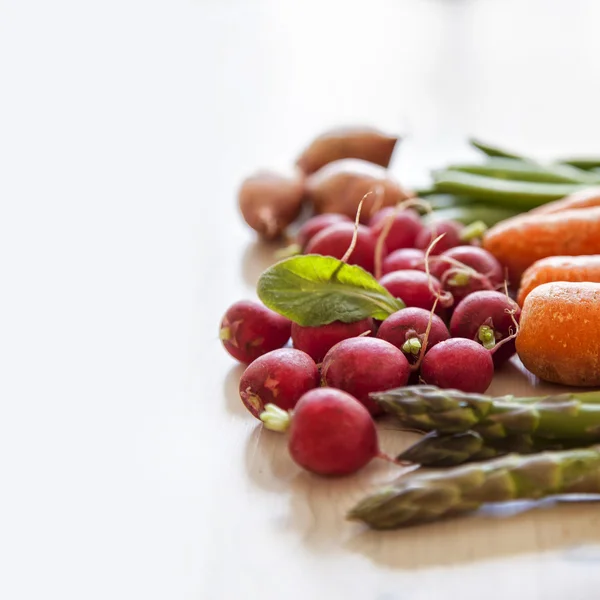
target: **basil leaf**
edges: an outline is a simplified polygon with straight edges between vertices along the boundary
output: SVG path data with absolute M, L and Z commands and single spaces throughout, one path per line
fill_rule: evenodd
M 266 306 L 302 326 L 318 326 L 327 324 L 337 320 L 344 322 L 353 322 L 369 317 L 383 320 L 391 314 L 405 306 L 401 300 L 395 298 L 370 274 L 360 267 L 346 264 L 332 257 L 313 254 L 292 257 L 281 261 L 266 270 L 259 279 L 257 288 L 258 296 Z

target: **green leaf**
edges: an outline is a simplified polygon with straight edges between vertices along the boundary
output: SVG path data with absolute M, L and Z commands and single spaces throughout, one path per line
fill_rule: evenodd
M 406 305 L 400 300 L 395 298 L 370 274 L 360 267 L 346 264 L 335 258 L 313 254 L 293 257 L 281 261 L 266 270 L 260 277 L 257 288 L 258 296 L 266 306 L 302 326 L 318 326 L 327 324 L 337 320 L 344 322 L 354 322 L 369 317 L 382 320 Z

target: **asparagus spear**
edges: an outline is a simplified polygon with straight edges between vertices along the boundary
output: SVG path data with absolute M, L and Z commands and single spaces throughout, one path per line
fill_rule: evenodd
M 547 450 L 561 450 L 574 447 L 574 442 L 542 439 L 526 435 L 514 436 L 499 440 L 486 440 L 478 433 L 473 430 L 454 434 L 440 434 L 436 432 L 431 432 L 400 454 L 396 459 L 403 462 L 411 462 L 426 467 L 448 467 L 455 466 L 468 462 L 480 461 L 505 455 L 513 452 L 521 454 L 531 454 Z
M 494 398 L 482 395 L 465 393 L 455 390 L 444 390 L 431 386 L 412 386 L 371 394 L 372 398 L 386 411 L 394 415 L 406 426 L 427 431 L 435 430 L 441 433 L 455 433 L 473 430 L 486 439 L 502 439 L 512 435 L 534 435 L 541 438 L 565 440 L 576 440 L 581 443 L 600 441 L 600 392 L 569 393 L 535 398 L 516 398 L 509 396 Z
M 477 432 L 469 431 L 449 435 L 445 435 L 432 431 L 407 449 L 397 456 L 397 461 L 408 462 L 425 466 L 435 466 L 440 467 L 453 466 L 474 460 L 482 450 L 485 444 L 484 440 Z
M 359 502 L 348 514 L 348 519 L 362 521 L 376 529 L 389 529 L 420 524 L 473 511 L 487 503 L 526 499 L 536 499 L 557 494 L 600 494 L 600 445 L 593 448 L 541 453 L 529 456 L 511 455 L 486 462 L 456 467 L 433 473 L 409 475 L 401 479 L 396 486 L 388 487 L 376 492 Z

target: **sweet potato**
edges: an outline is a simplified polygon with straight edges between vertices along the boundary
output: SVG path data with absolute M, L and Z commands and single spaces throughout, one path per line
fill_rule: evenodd
M 600 328 L 600 284 L 588 282 L 551 282 L 539 286 L 532 290 L 525 300 L 520 319 L 520 328 L 516 341 L 517 353 L 527 369 L 542 379 L 550 382 L 574 386 L 600 386 L 600 336 L 598 332 Z
M 593 282 L 600 283 L 600 255 L 591 255 L 587 256 L 554 256 L 538 260 L 526 270 L 523 275 L 517 297 L 518 304 L 522 306 L 528 294 L 536 287 L 542 284 L 556 281 L 585 282 Z
M 517 216 L 497 224 L 486 232 L 483 239 L 483 247 L 492 253 L 508 271 L 511 282 L 517 283 L 525 270 L 539 259 L 551 256 L 567 255 L 571 256 L 582 255 L 600 254 L 600 207 L 573 209 L 551 214 L 539 214 L 529 213 Z
M 310 175 L 329 163 L 346 158 L 352 158 L 361 159 L 387 168 L 396 144 L 399 140 L 397 136 L 386 134 L 376 129 L 365 127 L 335 129 L 324 133 L 318 137 L 305 149 L 297 160 L 296 164 L 305 174 Z
M 600 187 L 592 187 L 574 193 L 560 200 L 545 204 L 530 211 L 530 214 L 550 214 L 567 210 L 600 206 Z
M 239 190 L 238 197 L 239 208 L 246 223 L 265 239 L 274 239 L 280 236 L 285 230 L 299 215 L 302 207 L 304 195 L 304 178 L 300 171 L 296 170 L 292 175 L 285 175 L 268 171 L 260 171 L 244 180 Z
M 359 203 L 368 192 L 374 192 L 365 199 L 361 213 L 361 222 L 367 223 L 377 209 L 377 205 L 386 206 L 393 206 L 399 202 L 411 197 L 410 193 L 401 188 L 385 168 L 362 160 L 352 159 L 345 159 L 330 163 L 306 179 L 306 197 L 313 205 L 316 213 L 336 213 L 343 214 L 351 218 L 355 217 Z

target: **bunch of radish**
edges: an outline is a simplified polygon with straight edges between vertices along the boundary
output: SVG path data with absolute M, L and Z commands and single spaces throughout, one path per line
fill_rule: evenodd
M 320 254 L 345 260 L 379 276 L 379 283 L 407 306 L 379 322 L 370 317 L 353 322 L 334 321 L 320 326 L 303 326 L 289 320 L 256 302 L 242 301 L 231 306 L 222 319 L 220 336 L 226 350 L 236 359 L 248 365 L 240 380 L 239 393 L 246 408 L 269 428 L 282 431 L 289 427 L 289 449 L 292 457 L 301 467 L 323 475 L 341 475 L 357 470 L 375 457 L 386 457 L 379 449 L 374 421 L 381 411 L 369 394 L 415 383 L 424 383 L 471 392 L 485 393 L 496 369 L 515 353 L 514 336 L 520 309 L 502 289 L 504 281 L 501 266 L 490 253 L 464 239 L 462 226 L 453 222 L 426 224 L 415 210 L 400 207 L 378 210 L 366 225 L 354 223 L 344 215 L 325 214 L 312 217 L 299 229 L 298 242 L 306 254 Z
M 266 240 L 281 237 L 301 213 L 302 206 L 308 202 L 314 213 L 296 232 L 293 252 L 334 258 L 367 271 L 378 288 L 403 308 L 378 321 L 371 317 L 353 319 L 337 317 L 310 324 L 294 322 L 255 301 L 239 301 L 229 308 L 222 319 L 220 335 L 224 347 L 235 359 L 247 365 L 239 384 L 240 397 L 249 412 L 271 430 L 289 430 L 288 445 L 292 458 L 305 469 L 323 475 L 341 475 L 354 472 L 376 457 L 388 458 L 379 449 L 375 420 L 381 411 L 369 394 L 422 382 L 441 387 L 483 393 L 491 382 L 494 372 L 515 353 L 514 337 L 520 310 L 505 290 L 504 270 L 494 256 L 477 245 L 478 228 L 453 221 L 430 221 L 416 210 L 428 207 L 397 184 L 387 171 L 398 138 L 367 128 L 331 131 L 315 139 L 299 157 L 292 175 L 259 172 L 242 183 L 238 201 L 244 220 Z

